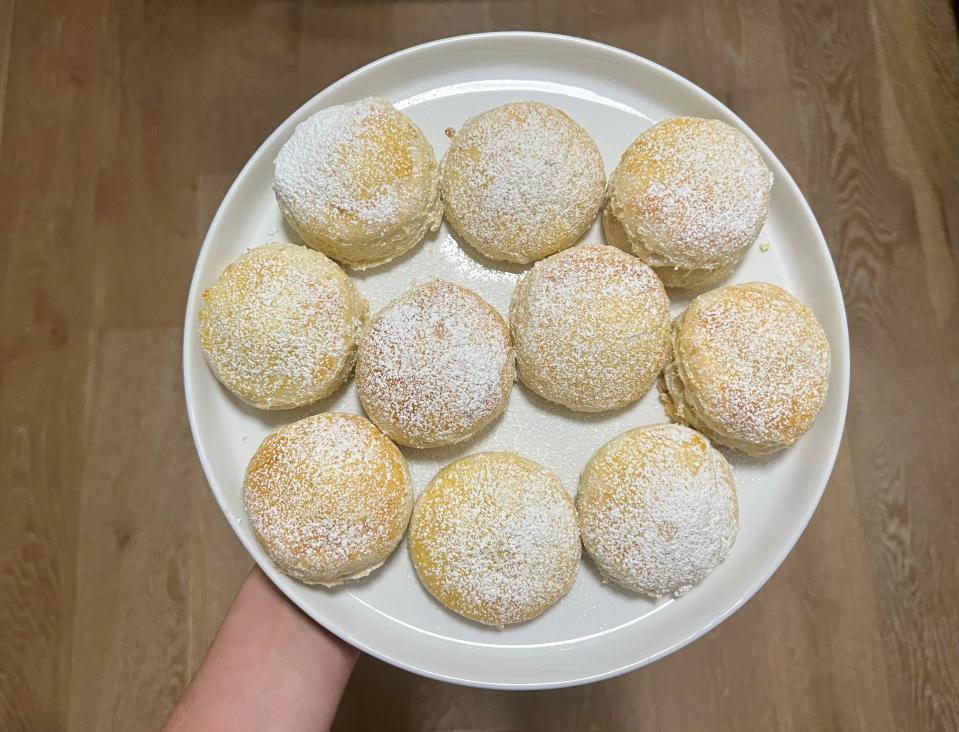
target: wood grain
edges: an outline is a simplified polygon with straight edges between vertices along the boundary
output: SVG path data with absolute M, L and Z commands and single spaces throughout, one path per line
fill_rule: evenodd
M 197 668 L 250 563 L 206 488 L 185 423 L 179 361 L 182 314 L 195 256 L 222 194 L 252 151 L 293 109 L 336 78 L 388 52 L 438 37 L 486 30 L 533 29 L 584 36 L 638 52 L 692 79 L 733 108 L 772 146 L 806 193 L 829 241 L 846 299 L 852 347 L 852 392 L 845 440 L 825 499 L 793 553 L 764 589 L 734 617 L 693 645 L 645 669 L 590 687 L 520 694 L 465 689 L 415 677 L 368 658 L 362 658 L 340 709 L 336 730 L 748 730 L 959 730 L 959 512 L 959 45 L 954 14 L 946 0 L 649 2 L 512 0 L 433 0 L 334 2 L 192 0 L 176 3 L 0 0 L 0 476 L 0 730 L 157 729 Z

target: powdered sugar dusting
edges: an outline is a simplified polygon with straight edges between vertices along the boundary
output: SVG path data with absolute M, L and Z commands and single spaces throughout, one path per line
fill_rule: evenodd
M 610 203 L 614 217 L 624 226 L 636 254 L 653 266 L 667 266 L 685 269 L 715 268 L 739 259 L 756 238 L 765 220 L 773 177 L 759 153 L 741 132 L 721 121 L 691 118 L 673 118 L 657 124 L 642 134 L 624 154 L 610 181 Z
M 279 207 L 288 223 L 313 247 L 354 268 L 363 269 L 385 263 L 416 245 L 429 230 L 437 230 L 443 211 L 439 198 L 439 177 L 434 150 L 418 127 L 385 99 L 369 98 L 352 103 L 323 109 L 301 123 L 280 150 L 274 162 L 273 185 Z
M 732 471 L 724 457 L 700 434 L 680 425 L 652 425 L 625 433 L 603 446 L 585 470 L 577 502 L 584 543 L 604 575 L 630 589 L 656 597 L 669 594 L 681 595 L 704 579 L 725 557 L 734 543 L 738 528 L 738 504 Z
M 361 340 L 357 366 L 357 388 L 365 410 L 384 431 L 402 443 L 417 446 L 450 444 L 464 439 L 496 417 L 505 406 L 514 379 L 513 354 L 505 321 L 493 308 L 472 291 L 447 282 L 436 281 L 411 290 L 375 315 Z
M 408 151 L 403 154 L 383 141 L 390 128 L 385 122 L 393 108 L 385 99 L 367 98 L 352 103 L 334 106 L 319 111 L 298 126 L 289 140 L 281 149 L 275 161 L 274 174 L 275 189 L 285 207 L 300 224 L 316 224 L 332 211 L 351 216 L 373 226 L 392 225 L 399 214 L 401 192 L 396 178 L 375 176 L 368 181 L 362 172 L 367 166 L 408 168 L 412 166 L 412 157 Z M 357 160 L 363 160 L 365 165 L 356 165 Z
M 354 347 L 367 307 L 345 274 L 325 256 L 301 246 L 290 244 L 270 244 L 255 248 L 227 267 L 215 284 L 203 293 L 204 305 L 199 315 L 201 344 L 217 377 L 240 398 L 261 408 L 288 408 L 308 404 L 328 393 L 346 377 L 353 360 Z
M 830 369 L 830 350 L 824 332 L 812 312 L 784 290 L 772 284 L 756 282 L 720 288 L 695 298 L 676 325 L 675 342 L 676 361 L 666 379 L 692 426 L 701 423 L 717 440 L 750 452 L 766 452 L 790 444 L 811 426 L 825 399 Z
M 639 399 L 649 388 L 669 355 L 669 303 L 662 285 L 650 268 L 634 257 L 612 247 L 601 245 L 581 245 L 540 261 L 521 280 L 514 293 L 510 315 L 511 327 L 517 354 L 517 368 L 522 381 L 546 398 L 582 411 L 600 411 L 619 407 Z
M 283 571 L 303 581 L 329 584 L 375 567 L 393 550 L 402 536 L 411 509 L 412 495 L 406 464 L 398 450 L 366 420 L 357 416 L 331 413 L 314 416 L 283 427 L 267 437 L 249 463 L 244 486 L 244 504 L 254 530 L 273 561 Z
M 580 554 L 579 534 L 573 504 L 553 472 L 511 453 L 484 453 L 461 459 L 439 473 L 417 503 L 411 525 L 410 544 L 416 568 L 427 589 L 450 608 L 471 619 L 498 626 L 525 621 L 540 614 L 568 591 L 574 581 Z
M 449 220 L 461 236 L 488 256 L 520 262 L 533 261 L 572 244 L 589 226 L 601 206 L 605 180 L 602 158 L 595 144 L 586 132 L 562 112 L 542 103 L 522 102 L 497 107 L 469 120 L 456 135 L 442 164 L 442 193 Z

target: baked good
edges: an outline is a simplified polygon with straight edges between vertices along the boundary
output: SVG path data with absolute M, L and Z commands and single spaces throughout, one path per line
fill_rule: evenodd
M 447 220 L 460 237 L 483 254 L 493 259 L 522 263 L 533 262 L 574 244 L 587 230 L 600 209 L 606 180 L 602 158 L 594 141 L 585 130 L 563 112 L 545 104 L 529 101 L 512 103 L 491 109 L 468 120 L 455 135 L 441 165 L 441 189 Z
M 700 430 L 712 440 L 752 455 L 770 453 L 790 445 L 811 427 L 825 400 L 830 370 L 830 347 L 825 335 L 813 312 L 780 287 L 761 281 L 718 288 L 696 297 L 673 325 L 673 360 L 666 367 L 660 389 L 665 408 L 673 419 Z
M 299 124 L 274 161 L 274 190 L 279 207 L 290 226 L 312 247 L 353 268 L 362 269 L 387 262 L 415 246 L 428 232 L 437 230 L 443 214 L 438 192 L 438 168 L 432 147 L 417 126 L 385 99 L 368 98 L 323 109 Z
M 438 280 L 412 289 L 373 316 L 360 341 L 357 360 L 356 379 L 358 395 L 366 413 L 387 435 L 400 444 L 422 448 L 453 444 L 469 437 L 499 416 L 505 408 L 515 376 L 513 352 L 507 326 L 501 315 L 475 292 L 451 283 Z
M 625 433 L 605 444 L 591 459 L 582 476 L 576 504 L 585 548 L 605 577 L 633 591 L 654 597 L 683 594 L 704 579 L 726 556 L 735 541 L 738 529 L 738 503 L 733 473 L 725 458 L 701 434 L 681 425 L 667 424 L 641 427 Z
M 307 405 L 329 394 L 346 379 L 354 363 L 355 345 L 368 310 L 367 303 L 344 272 L 326 256 L 305 247 L 292 244 L 268 244 L 248 251 L 225 269 L 217 281 L 202 294 L 203 302 L 199 315 L 200 344 L 215 375 L 234 394 L 248 404 L 263 409 L 286 409 Z
M 517 372 L 521 381 L 540 396 L 578 411 L 593 412 L 616 409 L 636 401 L 645 394 L 669 357 L 670 308 L 664 288 L 652 270 L 637 258 L 608 245 L 583 244 L 554 255 L 538 263 L 520 278 L 513 295 L 510 311 L 510 326 L 516 352 Z
M 574 505 L 557 476 L 551 471 L 513 452 L 478 453 L 455 461 L 439 472 L 416 502 L 410 527 L 409 549 L 416 572 L 427 590 L 443 605 L 468 619 L 498 627 L 523 622 L 538 616 L 567 593 L 575 581 L 581 550 Z
M 698 288 L 721 281 L 729 275 L 758 236 L 766 218 L 773 177 L 758 151 L 740 131 L 718 120 L 691 118 L 670 118 L 642 133 L 624 153 L 608 183 L 603 221 L 608 242 L 629 250 L 655 269 L 666 287 Z
M 255 535 L 273 563 L 281 571 L 305 583 L 333 586 L 366 576 L 382 564 L 399 543 L 407 527 L 412 507 L 413 497 L 407 465 L 398 448 L 366 419 L 352 414 L 323 413 L 286 425 L 267 436 L 249 462 L 243 488 L 244 506 Z

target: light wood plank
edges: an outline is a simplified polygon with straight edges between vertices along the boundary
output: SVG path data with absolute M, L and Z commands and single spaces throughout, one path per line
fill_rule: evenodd
M 161 723 L 189 679 L 190 580 L 192 495 L 200 483 L 195 461 L 188 458 L 192 443 L 182 408 L 179 328 L 109 330 L 96 337 L 91 345 L 92 377 L 88 402 L 86 470 L 78 477 L 81 503 L 77 518 L 80 534 L 76 565 L 77 584 L 69 713 L 69 729 L 151 729 Z M 131 364 L 149 364 L 150 368 L 131 368 Z

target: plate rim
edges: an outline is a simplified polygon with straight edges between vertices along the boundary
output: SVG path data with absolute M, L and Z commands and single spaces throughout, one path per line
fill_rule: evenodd
M 848 408 L 850 361 L 848 322 L 844 299 L 833 257 L 815 215 L 806 198 L 784 164 L 766 144 L 735 112 L 698 85 L 666 67 L 630 51 L 589 39 L 561 34 L 533 31 L 497 31 L 450 36 L 404 48 L 376 59 L 358 68 L 317 92 L 288 114 L 247 159 L 221 200 L 204 236 L 191 277 L 183 328 L 183 375 L 184 397 L 192 438 L 207 484 L 227 522 L 249 555 L 283 595 L 315 622 L 341 639 L 368 654 L 398 668 L 436 680 L 478 688 L 506 690 L 531 690 L 570 687 L 608 679 L 645 666 L 677 651 L 701 637 L 730 617 L 758 594 L 792 551 L 818 507 L 832 474 L 843 439 Z M 759 149 L 780 168 L 783 174 L 777 178 L 800 203 L 803 213 L 813 225 L 818 246 L 827 256 L 829 274 L 828 288 L 840 305 L 838 314 L 841 337 L 839 344 L 832 344 L 833 362 L 840 401 L 838 427 L 824 471 L 815 492 L 815 498 L 794 526 L 793 532 L 766 571 L 761 573 L 751 582 L 749 591 L 743 594 L 730 606 L 685 638 L 657 652 L 611 670 L 555 682 L 495 682 L 436 672 L 410 663 L 368 645 L 343 628 L 320 617 L 314 608 L 290 596 L 283 589 L 284 577 L 268 560 L 259 558 L 253 539 L 248 539 L 229 518 L 229 513 L 220 494 L 213 486 L 215 482 L 212 464 L 199 439 L 199 428 L 192 398 L 193 386 L 190 365 L 196 345 L 191 328 L 191 317 L 200 293 L 199 281 L 203 263 L 210 251 L 212 237 L 248 170 L 280 133 L 286 122 L 312 104 L 317 97 L 327 94 L 368 71 L 406 56 L 442 47 L 497 39 L 541 40 L 583 47 L 614 55 L 658 73 L 726 111 Z

